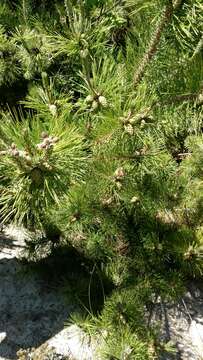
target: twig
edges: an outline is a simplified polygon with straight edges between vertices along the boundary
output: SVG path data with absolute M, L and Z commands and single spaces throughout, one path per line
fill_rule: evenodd
M 169 105 L 171 104 L 180 102 L 185 101 L 194 101 L 198 98 L 199 94 L 200 93 L 192 93 L 190 94 L 182 94 L 174 96 L 173 96 L 170 98 L 162 101 L 154 102 L 154 105 L 153 103 L 152 107 L 156 106 Z
M 90 311 L 93 315 L 93 311 L 91 301 L 91 285 L 94 272 L 96 267 L 96 263 L 95 263 L 91 272 L 91 273 L 88 289 L 88 298 L 90 310 Z
M 170 22 L 172 16 L 173 10 L 173 6 L 169 5 L 165 7 L 165 8 L 158 23 L 157 27 L 150 41 L 149 46 L 134 76 L 134 85 L 137 86 L 140 82 L 145 74 L 146 68 L 149 63 L 154 56 L 157 51 L 158 47 L 163 31 L 168 23 Z
M 176 10 L 182 5 L 183 0 L 175 0 L 174 3 L 173 7 L 175 11 Z
M 100 160 L 106 160 L 104 159 L 113 160 L 135 160 L 144 156 L 155 156 L 159 155 L 161 151 L 157 152 L 151 153 L 140 154 L 126 155 L 125 155 L 109 157 L 107 158 L 103 156 L 102 158 L 102 156 L 96 157 L 93 159 Z
M 96 18 L 96 20 L 98 20 L 102 17 L 100 16 L 103 16 L 107 14 L 115 8 L 120 4 L 120 0 L 116 1 L 118 2 L 115 2 L 115 4 L 105 11 L 104 10 L 104 5 L 102 5 L 100 13 Z
M 98 268 L 96 264 L 97 272 L 101 285 L 102 289 L 103 300 L 105 301 L 105 294 L 103 282 L 100 274 L 100 270 Z
M 66 13 L 68 17 L 70 27 L 73 32 L 74 32 L 73 14 L 73 11 L 72 6 L 70 2 L 70 0 L 64 0 L 65 10 L 66 8 Z
M 158 49 L 158 46 L 160 42 L 163 32 L 166 27 L 170 22 L 174 11 L 176 11 L 182 3 L 182 0 L 176 0 L 174 4 L 170 3 L 166 6 L 165 7 L 156 27 L 155 31 L 152 36 L 150 41 L 149 46 L 143 57 L 143 58 L 137 70 L 134 75 L 134 85 L 137 86 L 141 81 L 145 73 L 147 65 L 148 65 L 156 53 Z
M 198 43 L 192 56 L 190 60 L 192 60 L 199 54 L 203 47 L 203 32 L 202 35 Z

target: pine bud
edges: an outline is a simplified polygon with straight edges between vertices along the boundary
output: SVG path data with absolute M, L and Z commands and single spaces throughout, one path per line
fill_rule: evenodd
M 175 217 L 173 213 L 169 211 L 161 211 L 161 210 L 157 212 L 156 216 L 156 220 L 160 221 L 161 222 L 166 225 L 173 225 L 177 222 L 176 221 Z
M 126 325 L 126 320 L 123 314 L 120 314 L 120 319 L 124 325 L 125 323 Z
M 128 120 L 129 124 L 134 125 L 136 122 L 136 118 L 134 117 L 132 118 L 131 118 Z
M 59 140 L 59 138 L 57 137 L 53 137 L 52 141 L 54 144 L 58 142 Z
M 85 59 L 87 57 L 89 53 L 88 49 L 83 49 L 85 50 L 81 50 L 80 53 L 81 58 Z
M 44 138 L 48 138 L 48 134 L 46 132 L 42 132 L 41 134 L 41 138 L 46 139 Z
M 49 107 L 49 109 L 52 115 L 55 116 L 57 115 L 57 109 L 56 105 L 52 104 L 50 104 Z
M 50 171 L 54 169 L 53 168 L 49 163 L 45 162 L 43 164 L 46 168 L 47 169 Z
M 107 206 L 111 204 L 113 200 L 111 196 L 110 198 L 107 198 L 102 200 L 102 204 L 103 206 Z
M 70 221 L 72 223 L 76 222 L 77 221 L 77 217 L 75 216 L 71 216 Z
M 183 255 L 184 260 L 191 260 L 195 255 L 195 251 L 193 247 L 191 246 L 190 245 L 188 249 Z
M 140 202 L 139 201 L 139 197 L 134 196 L 134 198 L 133 196 L 130 202 L 133 204 Z
M 40 143 L 35 146 L 40 150 L 42 150 L 44 148 L 44 144 L 42 143 Z
M 66 17 L 64 16 L 60 16 L 60 21 L 62 25 L 66 24 Z
M 99 103 L 104 107 L 106 108 L 108 106 L 107 99 L 103 96 L 99 96 L 98 99 Z
M 94 100 L 92 103 L 92 107 L 91 107 L 93 111 L 97 109 L 98 107 L 98 102 Z
M 203 103 L 203 93 L 201 94 L 199 94 L 198 99 L 198 103 L 201 104 Z
M 108 334 L 108 332 L 105 328 L 105 330 L 102 330 L 102 332 L 103 338 L 107 338 Z
M 133 135 L 134 134 L 134 130 L 132 125 L 130 124 L 126 124 L 128 125 L 124 125 L 124 129 L 126 133 L 130 134 L 128 135 Z
M 148 150 L 148 146 L 147 145 L 143 147 L 140 151 L 140 155 L 146 155 L 146 154 Z
M 29 166 L 32 162 L 32 160 L 30 156 L 25 156 L 25 160 L 26 160 L 28 164 L 29 162 Z
M 94 97 L 92 95 L 88 95 L 85 99 L 85 102 L 89 104 L 93 102 L 94 101 Z
M 25 152 L 22 150 L 17 151 L 19 152 L 19 156 L 22 158 L 26 157 L 25 156 Z
M 15 149 L 12 151 L 12 155 L 16 157 L 19 157 L 20 154 L 18 150 L 16 149 Z
M 124 170 L 121 166 L 120 168 L 117 168 L 114 174 L 115 178 L 118 180 L 119 180 L 125 176 Z
M 125 125 L 129 123 L 129 120 L 125 117 L 120 117 L 119 120 Z
M 49 145 L 50 143 L 50 139 L 51 138 L 47 137 L 43 140 L 43 142 L 45 145 Z
M 14 143 L 11 144 L 11 148 L 12 150 L 16 149 L 16 144 Z
M 116 182 L 117 189 L 118 187 L 119 191 L 122 187 L 122 185 L 120 181 L 118 179 Z
M 140 125 L 141 128 L 144 128 L 146 123 L 144 119 L 142 119 Z

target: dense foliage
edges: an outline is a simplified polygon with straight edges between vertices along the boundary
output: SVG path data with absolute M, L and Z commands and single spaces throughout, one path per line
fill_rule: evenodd
M 76 320 L 89 331 L 95 334 L 101 333 L 104 339 L 99 348 L 102 359 L 154 359 L 161 347 L 156 344 L 154 332 L 145 323 L 145 311 L 154 298 L 169 296 L 173 297 L 179 294 L 185 281 L 191 277 L 201 277 L 203 270 L 203 128 L 202 115 L 203 93 L 203 0 L 105 0 L 78 0 L 50 1 L 25 0 L 11 1 L 1 0 L 0 11 L 0 214 L 2 223 L 14 222 L 22 224 L 33 231 L 41 231 L 46 236 L 73 247 L 93 265 L 92 273 L 97 272 L 112 283 L 113 292 L 105 298 L 103 311 L 95 316 L 90 305 L 89 314 L 85 320 Z

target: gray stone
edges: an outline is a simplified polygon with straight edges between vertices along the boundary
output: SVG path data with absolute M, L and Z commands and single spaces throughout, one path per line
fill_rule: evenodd
M 21 349 L 25 350 L 34 347 L 36 348 L 61 331 L 70 314 L 75 308 L 74 303 L 67 304 L 67 299 L 65 299 L 62 291 L 58 287 L 53 288 L 42 275 L 26 272 L 25 267 L 20 260 L 22 256 L 22 252 L 25 248 L 25 239 L 30 236 L 24 230 L 13 227 L 9 227 L 0 237 L 0 359 L 17 359 L 16 352 Z
M 24 230 L 10 226 L 0 238 L 0 360 L 10 360 L 17 359 L 17 351 L 19 359 L 26 360 L 100 360 L 96 354 L 98 344 L 96 340 L 91 339 L 86 335 L 75 325 L 64 328 L 64 324 L 75 307 L 70 301 L 69 305 L 60 290 L 49 285 L 46 279 L 34 273 L 28 273 L 24 271 L 24 267 L 20 260 L 25 249 L 25 242 L 31 235 Z M 175 353 L 166 353 L 161 355 L 160 360 L 201 360 L 203 356 L 203 289 L 199 284 L 192 282 L 183 298 L 176 304 L 162 302 L 160 297 L 154 305 L 154 310 L 151 316 L 150 324 L 161 324 L 160 340 L 169 341 L 175 344 L 176 349 Z

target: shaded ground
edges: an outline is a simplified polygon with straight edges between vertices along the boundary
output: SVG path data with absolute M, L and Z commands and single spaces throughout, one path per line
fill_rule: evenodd
M 155 323 L 161 325 L 161 339 L 171 342 L 174 346 L 174 353 L 169 354 L 165 353 L 160 357 L 160 360 L 203 360 L 203 284 L 195 282 L 193 282 L 188 285 L 188 289 L 182 298 L 175 304 L 164 303 L 159 300 L 154 306 L 151 319 L 151 323 Z
M 56 286 L 56 278 L 54 278 L 55 266 L 52 262 L 47 264 L 51 272 L 49 276 L 44 272 L 29 271 L 30 268 L 18 259 L 19 253 L 25 246 L 24 239 L 27 235 L 23 234 L 22 230 L 10 229 L 7 236 L 0 234 L 0 359 L 17 359 L 16 352 L 20 349 L 39 348 L 40 356 L 31 358 L 44 360 L 49 358 L 41 353 L 41 349 L 49 343 L 65 355 L 70 352 L 70 358 L 76 360 L 98 360 L 89 346 L 82 344 L 73 326 L 64 330 L 64 323 L 68 320 L 69 314 L 77 308 L 73 303 L 73 298 L 69 301 L 64 297 L 64 293 L 60 286 Z M 203 284 L 193 282 L 188 285 L 187 292 L 176 304 L 164 303 L 159 300 L 154 304 L 149 323 L 161 325 L 161 339 L 173 342 L 175 353 L 164 353 L 159 360 L 203 360 Z M 68 266 L 68 272 L 74 271 L 75 258 L 63 263 L 60 256 L 58 260 L 64 271 L 64 266 Z M 79 288 L 81 280 L 76 273 Z M 76 269 L 80 266 L 80 262 L 75 264 Z M 95 289 L 97 294 L 99 290 Z
M 69 314 L 73 311 L 74 307 L 71 303 L 67 304 L 63 294 L 59 289 L 53 287 L 47 278 L 38 273 L 28 272 L 26 265 L 23 265 L 15 256 L 18 251 L 24 246 L 22 242 L 16 241 L 2 235 L 0 237 L 0 358 L 16 359 L 16 352 L 21 348 L 26 349 L 32 347 L 37 347 L 56 334 L 64 328 L 64 322 L 67 321 Z

